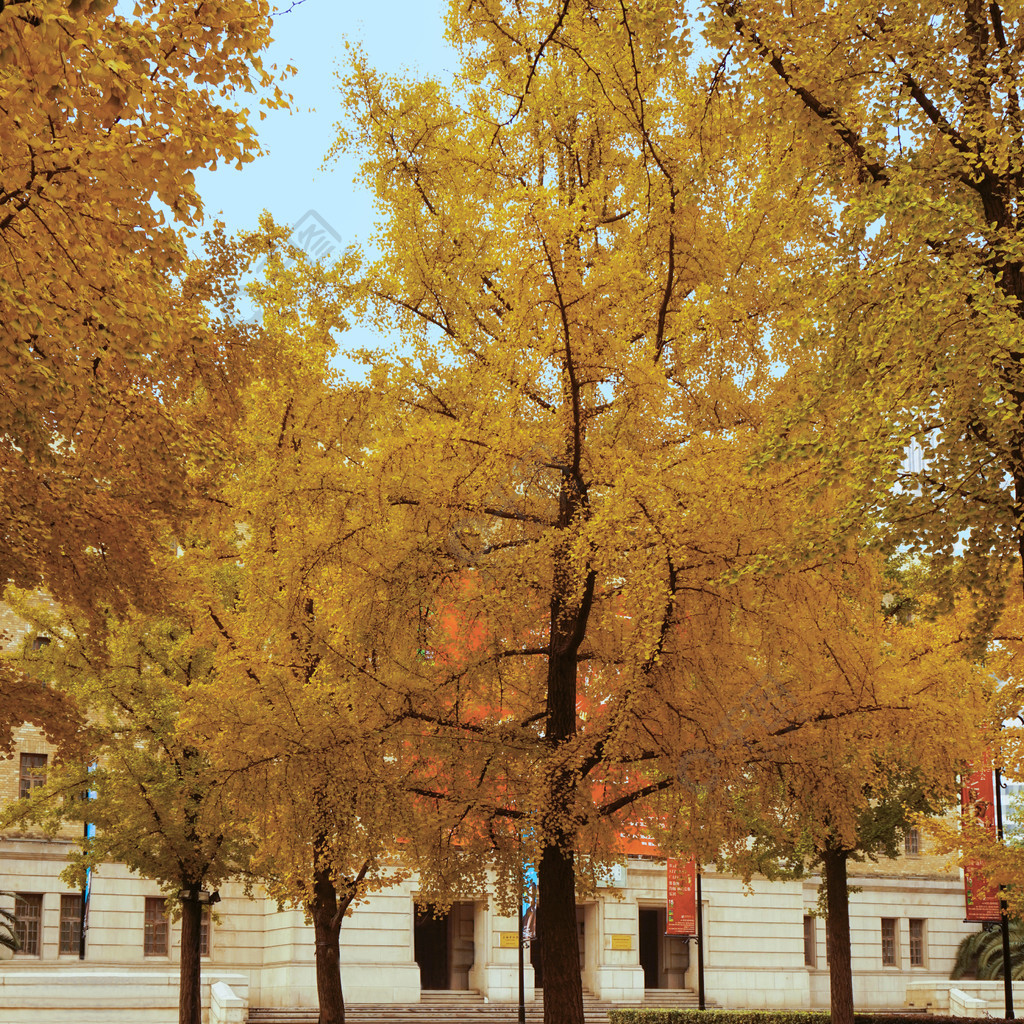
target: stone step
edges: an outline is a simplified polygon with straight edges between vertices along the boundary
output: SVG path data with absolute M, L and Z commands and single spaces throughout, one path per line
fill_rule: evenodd
M 668 1008 L 683 1007 L 696 1007 L 699 1001 L 697 993 L 688 989 L 646 989 L 643 998 L 643 1006 L 648 1007 L 664 1007 Z
M 346 1024 L 515 1024 L 518 1020 L 518 1007 L 508 1004 L 494 1005 L 481 1009 L 446 1012 L 418 1005 L 395 1005 L 385 1008 L 378 1007 L 368 1011 L 357 1005 L 346 1007 Z M 283 1009 L 273 1012 L 266 1012 L 266 1008 L 260 1008 L 263 1013 L 250 1011 L 249 1024 L 317 1024 L 319 1016 L 315 1009 Z M 585 1024 L 608 1024 L 607 1008 L 585 1008 Z M 543 1007 L 528 1007 L 525 1017 L 528 1024 L 539 1024 L 543 1019 Z
M 519 1007 L 515 1004 L 486 1002 L 477 991 L 424 991 L 418 1004 L 346 1004 L 346 1024 L 517 1024 Z M 317 1008 L 305 1007 L 277 1008 L 256 1007 L 249 1009 L 249 1024 L 318 1024 Z M 584 993 L 584 1011 L 586 1024 L 607 1024 L 609 1006 L 589 993 Z M 543 1017 L 542 993 L 538 989 L 534 1002 L 526 1004 L 526 1024 L 541 1024 Z

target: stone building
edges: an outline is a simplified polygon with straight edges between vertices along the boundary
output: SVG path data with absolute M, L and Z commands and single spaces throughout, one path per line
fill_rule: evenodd
M 11 832 L 0 835 L 0 889 L 16 893 L 24 949 L 0 965 L 0 1004 L 5 1022 L 61 1020 L 60 1008 L 106 1007 L 104 1021 L 136 1022 L 174 1020 L 179 930 L 165 915 L 158 885 L 129 873 L 122 865 L 107 865 L 93 877 L 88 909 L 84 960 L 79 947 L 82 895 L 59 880 L 73 837 Z M 435 918 L 417 901 L 417 882 L 413 879 L 372 896 L 355 910 L 342 929 L 343 983 L 347 1002 L 415 1002 L 426 989 L 473 989 L 493 1003 L 517 999 L 516 920 L 500 916 L 486 892 L 475 900 L 455 904 L 445 918 Z M 723 1007 L 828 1007 L 824 922 L 813 915 L 819 878 L 745 885 L 739 879 L 709 870 L 702 876 L 707 997 Z M 852 882 L 860 889 L 850 897 L 855 997 L 860 1008 L 903 1006 L 908 983 L 947 978 L 959 940 L 978 926 L 964 923 L 964 897 L 959 872 L 929 853 L 926 837 L 912 831 L 899 860 L 851 866 Z M 639 1004 L 650 990 L 692 990 L 697 984 L 693 942 L 666 935 L 666 865 L 654 857 L 630 857 L 597 896 L 577 907 L 584 988 L 610 1002 Z M 204 929 L 204 980 L 225 979 L 252 1006 L 316 1005 L 312 930 L 299 910 L 281 909 L 264 897 L 246 898 L 240 885 L 230 884 Z M 0 761 L 0 803 L 18 799 L 43 777 L 50 749 L 36 728 L 21 727 L 13 756 Z M 526 985 L 529 998 L 544 979 L 528 964 Z M 9 909 L 15 900 L 0 896 Z

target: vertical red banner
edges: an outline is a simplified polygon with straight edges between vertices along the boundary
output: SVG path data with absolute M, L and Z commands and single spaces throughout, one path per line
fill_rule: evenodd
M 697 931 L 696 868 L 695 857 L 684 862 L 676 858 L 667 858 L 667 914 L 666 933 L 670 935 L 695 935 Z
M 994 772 L 990 767 L 967 774 L 961 793 L 963 817 L 972 817 L 981 822 L 994 836 L 996 829 Z M 998 922 L 1000 918 L 1000 900 L 998 886 L 990 883 L 980 872 L 977 865 L 969 863 L 964 865 L 966 920 L 973 922 Z

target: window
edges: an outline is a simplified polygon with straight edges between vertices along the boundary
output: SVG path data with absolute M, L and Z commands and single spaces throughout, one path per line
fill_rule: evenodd
M 42 908 L 42 894 L 16 894 L 14 911 L 16 920 L 14 925 L 15 934 L 20 944 L 19 954 L 38 957 L 40 953 L 40 932 Z
M 910 828 L 905 832 L 904 839 L 904 847 L 905 855 L 909 857 L 915 857 L 920 855 L 920 831 L 916 828 Z
M 31 649 L 36 652 L 40 651 L 50 644 L 51 640 L 50 637 L 41 635 L 35 637 L 32 642 Z
M 61 895 L 60 914 L 59 954 L 78 954 L 80 950 L 82 899 L 81 894 L 65 894 Z
M 897 966 L 897 919 L 887 918 L 881 918 L 881 942 L 882 966 Z
M 168 952 L 169 925 L 166 915 L 166 900 L 161 897 L 146 897 L 145 902 L 144 933 L 144 956 L 166 956 Z
M 909 919 L 909 926 L 910 966 L 915 967 L 925 967 L 925 919 Z
M 207 957 L 210 955 L 211 908 L 207 905 L 202 907 L 202 911 L 200 929 L 200 955 Z
M 815 920 L 813 916 L 806 914 L 803 918 L 804 950 L 804 965 L 812 968 L 817 966 Z
M 20 774 L 19 797 L 23 798 L 28 796 L 32 789 L 42 785 L 45 781 L 47 758 L 47 754 L 39 754 L 21 753 L 20 758 Z

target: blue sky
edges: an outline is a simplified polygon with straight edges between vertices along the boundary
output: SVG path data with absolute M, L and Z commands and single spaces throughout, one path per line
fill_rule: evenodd
M 284 85 L 294 98 L 292 112 L 272 111 L 262 123 L 253 115 L 266 155 L 238 170 L 226 165 L 195 176 L 208 218 L 221 217 L 232 231 L 254 227 L 262 210 L 267 208 L 280 223 L 293 225 L 311 209 L 342 238 L 342 245 L 368 235 L 372 226 L 370 196 L 352 186 L 357 167 L 353 161 L 337 161 L 324 170 L 320 167 L 334 137 L 334 126 L 340 115 L 336 76 L 345 59 L 345 39 L 362 45 L 373 65 L 389 72 L 407 71 L 416 76 L 443 76 L 455 67 L 456 58 L 444 39 L 443 17 L 448 0 L 388 0 L 376 4 L 351 0 L 305 0 L 274 20 L 274 43 L 264 54 L 265 64 L 294 65 L 299 71 Z M 278 9 L 287 10 L 292 0 L 278 0 Z

